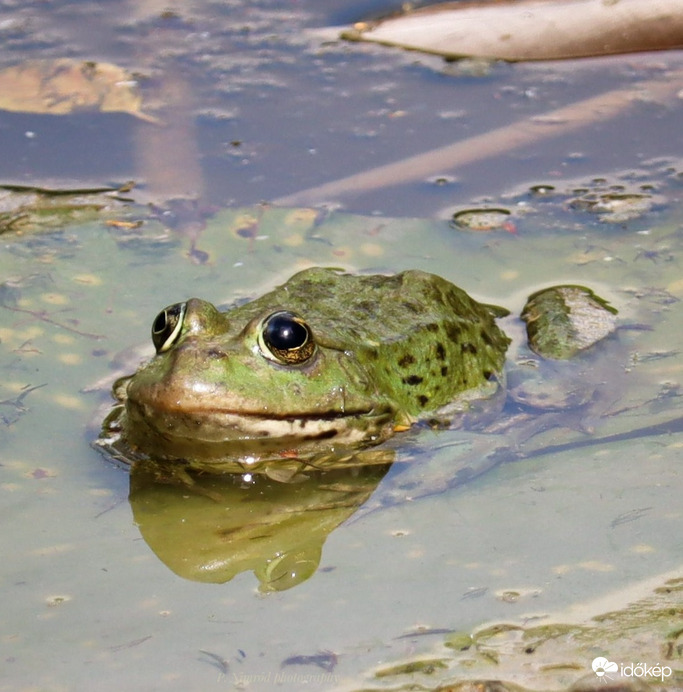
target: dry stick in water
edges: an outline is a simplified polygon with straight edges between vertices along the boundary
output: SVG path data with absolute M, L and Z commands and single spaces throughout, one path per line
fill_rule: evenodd
M 483 57 L 515 61 L 561 59 L 683 47 L 683 3 L 679 0 L 524 0 L 507 1 L 495 0 L 486 2 L 449 2 L 425 7 L 377 22 L 361 23 L 341 33 L 342 37 L 351 40 L 369 41 L 452 57 Z
M 565 135 L 597 121 L 606 121 L 622 113 L 634 103 L 646 100 L 662 101 L 672 97 L 683 87 L 683 72 L 674 72 L 664 79 L 645 82 L 635 88 L 614 90 L 569 105 L 547 113 L 527 118 L 483 134 L 368 170 L 274 200 L 274 204 L 285 206 L 316 204 L 335 201 L 340 197 L 362 194 L 378 189 L 425 178 L 448 171 L 554 137 Z

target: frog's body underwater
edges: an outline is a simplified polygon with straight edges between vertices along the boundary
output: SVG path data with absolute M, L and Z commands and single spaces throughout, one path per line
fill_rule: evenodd
M 473 400 L 488 398 L 499 388 L 509 340 L 494 321 L 507 311 L 477 302 L 456 286 L 433 274 L 412 270 L 393 275 L 350 275 L 334 269 L 312 268 L 299 272 L 281 286 L 255 300 L 223 313 L 205 301 L 194 298 L 164 309 L 155 320 L 151 333 L 158 354 L 135 374 L 118 381 L 114 391 L 121 404 L 107 424 L 131 453 L 161 460 L 181 460 L 193 466 L 224 471 L 256 471 L 278 460 L 309 459 L 322 453 L 345 452 L 377 444 L 421 419 L 445 424 Z

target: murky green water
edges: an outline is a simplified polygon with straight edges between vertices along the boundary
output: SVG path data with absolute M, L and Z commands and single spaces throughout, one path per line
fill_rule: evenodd
M 611 128 L 605 124 L 525 152 L 474 165 L 452 180 L 418 182 L 348 201 L 347 210 L 321 215 L 311 210 L 248 206 L 497 126 L 528 114 L 675 66 L 678 53 L 558 66 L 498 66 L 486 77 L 453 77 L 439 62 L 365 46 L 313 48 L 297 28 L 331 23 L 352 10 L 342 2 L 285 9 L 271 3 L 204 3 L 192 7 L 186 63 L 194 80 L 200 154 L 209 202 L 224 207 L 193 240 L 147 221 L 139 237 L 97 221 L 38 236 L 3 236 L 0 251 L 0 555 L 0 690 L 108 690 L 333 689 L 384 688 L 476 678 L 501 678 L 540 689 L 565 687 L 590 672 L 592 658 L 668 664 L 681 675 L 680 590 L 668 589 L 667 615 L 626 616 L 622 638 L 598 629 L 581 644 L 548 634 L 558 645 L 529 660 L 514 650 L 514 636 L 501 635 L 474 663 L 452 643 L 496 621 L 528 627 L 619 610 L 683 573 L 681 435 L 653 427 L 680 418 L 682 249 L 680 104 L 648 105 Z M 528 450 L 566 443 L 568 448 L 488 468 L 489 438 L 448 431 L 420 431 L 397 449 L 401 463 L 356 488 L 359 497 L 377 488 L 357 513 L 344 506 L 301 548 L 301 529 L 282 529 L 265 555 L 247 551 L 224 584 L 195 581 L 177 546 L 191 546 L 193 536 L 173 509 L 184 497 L 168 487 L 147 495 L 143 484 L 128 502 L 130 476 L 91 448 L 99 405 L 108 398 L 100 383 L 125 361 L 130 369 L 142 356 L 129 348 L 147 342 L 151 322 L 161 307 L 195 294 L 217 303 L 255 296 L 309 263 L 383 272 L 415 267 L 441 274 L 479 298 L 519 311 L 527 294 L 551 282 L 590 284 L 620 309 L 619 357 L 605 367 L 611 399 L 588 422 L 599 436 L 635 433 L 630 439 L 570 448 L 587 434 L 578 430 L 545 432 Z M 0 113 L 4 129 L 2 177 L 29 183 L 55 176 L 122 180 L 136 177 L 132 117 L 88 114 L 65 119 Z M 69 54 L 121 62 L 133 43 L 144 53 L 144 24 L 135 25 L 116 3 L 95 13 L 90 3 L 64 3 L 57 15 L 29 2 L 21 13 L 6 3 L 6 60 Z M 312 567 L 300 582 L 280 591 L 258 590 L 279 540 L 298 549 Z M 199 548 L 215 549 L 215 526 L 228 531 L 214 497 L 229 490 L 210 485 L 190 497 Z M 452 213 L 483 204 L 512 211 L 504 229 L 469 233 L 449 226 Z M 433 671 L 375 676 L 375 672 L 424 656 L 446 662 Z M 649 194 L 629 217 L 605 196 Z M 471 479 L 446 488 L 456 469 L 471 469 Z M 113 213 L 114 218 L 149 217 L 146 209 Z M 92 34 L 74 30 L 89 11 Z M 510 318 L 504 327 L 519 339 L 520 324 Z M 539 184 L 555 186 L 544 194 L 529 189 Z
M 646 233 L 612 228 L 587 219 L 582 234 L 547 231 L 524 221 L 525 233 L 460 235 L 444 222 L 382 219 L 336 214 L 317 226 L 307 210 L 224 211 L 211 222 L 197 245 L 209 258 L 202 266 L 189 260 L 187 240 L 160 250 L 121 246 L 117 231 L 97 223 L 35 238 L 8 239 L 3 250 L 4 301 L 2 337 L 3 411 L 9 425 L 3 426 L 2 496 L 5 531 L 3 639 L 11 690 L 33 684 L 42 689 L 75 689 L 99 669 L 104 690 L 120 685 L 134 667 L 137 688 L 196 689 L 279 675 L 284 688 L 296 689 L 304 677 L 325 674 L 325 689 L 353 678 L 358 671 L 414 652 L 414 644 L 397 637 L 420 626 L 464 630 L 491 620 L 540 617 L 679 567 L 681 558 L 680 435 L 660 436 L 542 456 L 506 465 L 452 490 L 412 502 L 395 498 L 398 477 L 390 471 L 363 512 L 325 538 L 318 573 L 287 591 L 259 594 L 253 559 L 227 584 L 206 584 L 178 577 L 158 559 L 143 538 L 164 557 L 175 549 L 172 531 L 151 527 L 137 505 L 138 529 L 127 498 L 129 476 L 88 447 L 88 427 L 102 393 L 82 391 L 107 373 L 117 351 L 145 339 L 158 305 L 193 294 L 215 299 L 252 295 L 307 262 L 383 271 L 411 266 L 437 271 L 486 298 L 518 308 L 522 292 L 558 278 L 603 286 L 628 321 L 651 323 L 652 331 L 626 332 L 626 371 L 614 390 L 616 414 L 598 424 L 599 434 L 629 430 L 681 415 L 676 381 L 682 364 L 677 348 L 679 227 L 663 219 Z M 458 433 L 423 432 L 416 441 L 425 448 L 418 476 L 443 476 L 458 463 Z M 335 652 L 339 664 L 309 662 L 280 667 L 291 656 L 316 654 L 319 650 Z M 237 232 L 254 212 L 262 214 L 257 234 L 245 239 Z M 663 243 L 672 258 L 662 262 L 636 256 Z M 515 269 L 530 252 L 544 259 L 529 276 Z M 514 604 L 500 598 L 509 590 L 524 594 Z M 209 528 L 198 520 L 196 542 Z M 226 674 L 216 656 L 231 664 Z M 586 252 L 603 253 L 585 263 Z

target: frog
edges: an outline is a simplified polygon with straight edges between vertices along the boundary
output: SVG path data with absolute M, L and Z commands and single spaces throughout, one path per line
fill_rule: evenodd
M 224 311 L 197 297 L 165 307 L 154 319 L 151 332 L 156 355 L 133 374 L 122 378 L 114 385 L 115 406 L 104 425 L 100 442 L 128 462 L 148 457 L 210 471 L 256 473 L 293 460 L 311 465 L 357 463 L 358 455 L 421 422 L 434 427 L 447 427 L 505 396 L 506 356 L 511 340 L 497 323 L 509 310 L 475 300 L 465 290 L 437 275 L 413 268 L 394 274 L 356 274 L 333 268 L 309 267 L 260 297 Z

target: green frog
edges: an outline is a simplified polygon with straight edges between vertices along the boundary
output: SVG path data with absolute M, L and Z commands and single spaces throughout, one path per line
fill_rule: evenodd
M 354 275 L 330 268 L 309 268 L 294 275 L 283 285 L 257 299 L 224 312 L 197 297 L 165 308 L 154 320 L 151 337 L 157 354 L 134 374 L 119 380 L 113 390 L 119 403 L 105 422 L 103 435 L 127 461 L 148 456 L 158 460 L 180 460 L 199 469 L 258 472 L 280 460 L 309 460 L 332 454 L 337 459 L 378 444 L 419 421 L 444 426 L 504 389 L 504 369 L 509 340 L 495 321 L 509 311 L 475 301 L 465 291 L 439 276 L 414 269 L 391 275 Z

